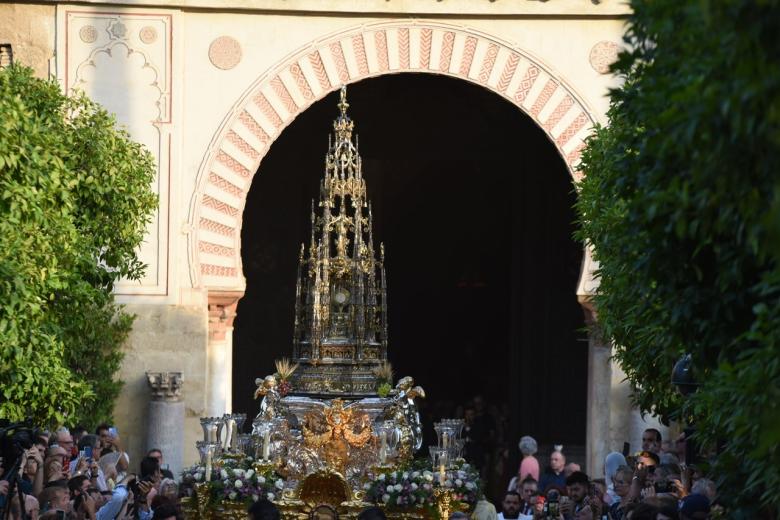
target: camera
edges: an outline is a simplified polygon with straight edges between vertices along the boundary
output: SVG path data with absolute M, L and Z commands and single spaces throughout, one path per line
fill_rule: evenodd
M 656 493 L 670 493 L 674 492 L 674 488 L 670 481 L 659 481 L 655 482 L 653 486 Z
M 546 506 L 549 517 L 557 519 L 560 513 L 560 493 L 556 490 L 553 489 L 547 492 L 547 501 Z

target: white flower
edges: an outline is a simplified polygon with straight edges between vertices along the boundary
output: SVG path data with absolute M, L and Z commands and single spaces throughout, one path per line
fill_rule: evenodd
M 433 477 L 432 473 L 428 472 L 425 472 L 423 476 L 426 481 L 431 482 L 433 481 Z
M 475 488 L 475 484 L 471 482 L 467 482 L 465 485 L 467 489 L 472 490 Z
M 275 487 L 280 490 L 284 489 L 284 482 L 282 479 L 278 479 L 275 483 Z
M 268 493 L 267 496 L 267 500 L 272 501 L 275 499 L 275 495 L 272 493 Z
M 415 482 L 411 483 L 410 488 L 414 491 L 418 489 L 418 486 Z
M 243 486 L 243 482 L 239 479 L 237 479 L 234 484 L 235 487 L 237 488 L 241 488 Z
M 229 495 L 229 499 L 231 500 L 235 500 L 237 496 L 237 493 L 235 492 L 230 492 Z
M 390 499 L 390 495 L 386 493 L 382 496 L 382 501 L 387 504 Z
M 370 490 L 371 486 L 371 484 L 369 483 L 367 483 L 363 485 L 363 489 L 366 490 Z
M 385 474 L 380 474 L 377 478 L 377 480 L 382 481 L 386 480 L 385 479 Z
M 412 503 L 414 503 L 416 499 L 417 498 L 413 495 L 412 494 L 409 498 L 409 502 Z
M 251 478 L 254 474 L 255 473 L 253 469 L 248 469 L 245 474 L 245 478 L 247 478 L 247 479 Z
M 203 476 L 203 474 L 199 472 L 197 473 L 195 473 L 194 478 L 198 482 L 202 480 Z
M 403 505 L 403 498 L 402 496 L 398 496 L 397 498 L 396 496 L 396 504 L 399 505 Z
M 445 479 L 444 486 L 447 487 L 452 487 L 453 484 L 451 480 L 447 479 L 446 481 Z
M 238 468 L 234 469 L 233 470 L 233 475 L 237 477 L 241 477 L 244 475 L 244 471 L 242 469 Z
M 458 486 L 458 487 L 463 485 L 463 481 L 460 479 L 456 479 L 455 481 L 455 485 Z
M 402 478 L 404 479 L 408 479 L 409 477 L 409 473 L 407 472 L 403 472 Z
M 227 472 L 223 469 L 220 470 L 220 475 L 223 480 L 228 478 L 228 476 Z
M 257 480 L 258 484 L 264 484 L 266 481 L 266 479 L 262 476 L 258 476 Z
M 395 490 L 401 492 L 403 488 L 403 485 L 401 484 L 396 484 L 394 487 Z
M 255 494 L 253 494 L 252 497 L 253 501 L 256 502 L 259 500 L 259 495 Z
M 420 476 L 420 472 L 418 471 L 414 471 L 411 476 L 413 477 L 411 478 L 418 478 Z

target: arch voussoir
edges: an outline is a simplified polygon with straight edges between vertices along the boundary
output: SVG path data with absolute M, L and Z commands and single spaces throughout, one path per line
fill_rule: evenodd
M 241 270 L 240 243 L 241 218 L 252 179 L 270 146 L 287 125 L 312 104 L 340 86 L 387 73 L 420 72 L 448 75 L 478 84 L 507 99 L 535 120 L 555 145 L 575 180 L 580 179 L 576 167 L 584 146 L 583 141 L 595 120 L 583 102 L 560 76 L 528 53 L 496 38 L 461 26 L 439 23 L 405 20 L 364 25 L 321 39 L 292 55 L 256 81 L 234 107 L 209 151 L 201 169 L 191 217 L 190 254 L 194 285 L 211 288 L 243 290 L 245 285 Z

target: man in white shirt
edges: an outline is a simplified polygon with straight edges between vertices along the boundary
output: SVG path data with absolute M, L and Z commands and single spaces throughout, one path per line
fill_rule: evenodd
M 532 520 L 533 516 L 524 515 L 520 513 L 522 502 L 520 494 L 515 491 L 507 491 L 502 502 L 502 511 L 497 516 L 497 520 Z

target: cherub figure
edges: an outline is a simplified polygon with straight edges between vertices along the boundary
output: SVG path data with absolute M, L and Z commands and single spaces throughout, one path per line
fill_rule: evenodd
M 254 381 L 258 386 L 253 397 L 256 399 L 260 396 L 264 396 L 260 406 L 260 411 L 255 420 L 260 419 L 270 420 L 278 416 L 281 411 L 280 406 L 281 395 L 280 395 L 276 379 L 274 375 L 269 375 L 262 379 L 258 378 Z
M 399 380 L 393 392 L 394 396 L 393 414 L 395 419 L 401 425 L 401 437 L 399 450 L 402 458 L 409 458 L 422 446 L 422 427 L 419 415 L 414 399 L 418 397 L 425 398 L 425 393 L 422 387 L 418 386 L 414 386 L 414 381 L 412 377 L 408 376 Z

